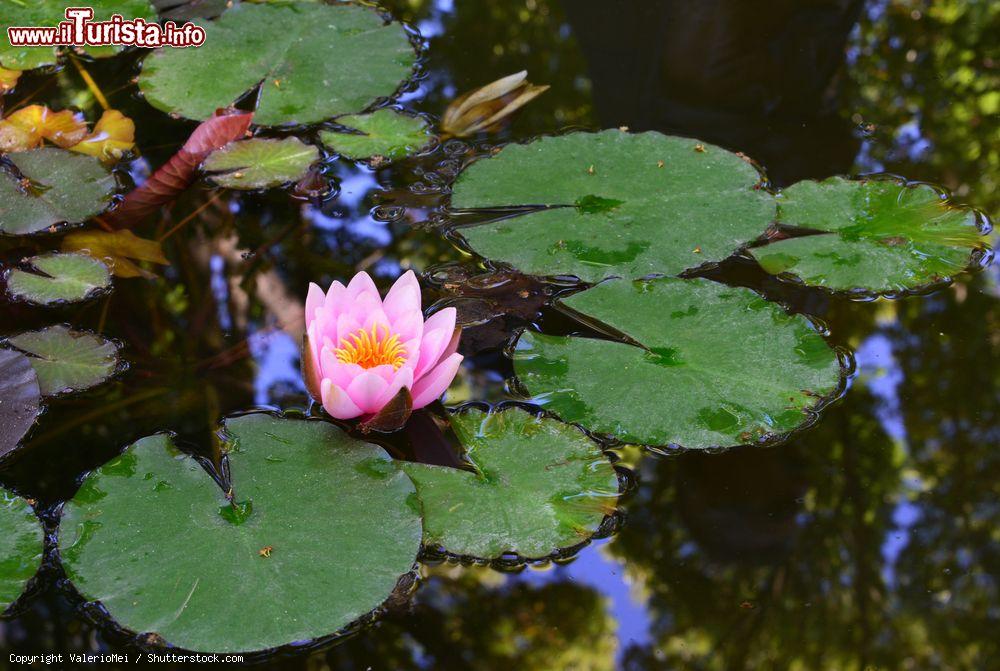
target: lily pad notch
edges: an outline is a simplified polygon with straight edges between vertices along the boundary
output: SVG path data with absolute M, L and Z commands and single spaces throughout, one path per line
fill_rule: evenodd
M 424 543 L 454 557 L 519 563 L 565 556 L 578 550 L 600 531 L 605 518 L 615 512 L 620 490 L 617 472 L 602 448 L 576 427 L 511 404 L 488 411 L 469 405 L 451 414 L 451 425 L 463 446 L 472 471 L 410 462 L 399 462 L 399 467 L 414 480 L 423 511 Z
M 551 336 L 526 330 L 519 338 L 513 352 L 515 375 L 528 395 L 562 419 L 618 441 L 654 447 L 703 449 L 773 442 L 814 423 L 822 407 L 842 394 L 850 368 L 815 325 L 804 316 L 791 314 L 751 290 L 726 286 L 704 279 L 661 278 L 642 280 L 610 280 L 562 300 L 564 311 L 607 337 Z

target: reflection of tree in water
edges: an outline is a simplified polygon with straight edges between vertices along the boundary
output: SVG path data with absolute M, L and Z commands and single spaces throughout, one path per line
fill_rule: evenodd
M 529 671 L 603 671 L 613 669 L 617 643 L 614 620 L 607 614 L 603 597 L 588 587 L 561 581 L 535 586 L 522 582 L 504 585 L 504 578 L 488 569 L 461 569 L 457 571 L 437 570 L 438 575 L 421 588 L 411 612 L 405 615 L 389 616 L 376 631 L 351 640 L 319 656 L 333 669 L 356 669 L 378 660 L 377 668 L 396 669 L 429 668 L 447 670 L 507 671 L 513 669 Z
M 878 359 L 900 381 L 893 391 L 878 383 L 880 371 L 865 369 L 844 400 L 830 409 L 817 426 L 786 445 L 764 450 L 744 449 L 717 455 L 691 454 L 672 459 L 649 459 L 642 465 L 640 486 L 628 508 L 628 524 L 610 547 L 648 591 L 656 645 L 626 652 L 629 669 L 701 668 L 710 669 L 796 668 L 821 669 L 866 668 L 986 668 L 998 653 L 995 634 L 998 623 L 996 575 L 1000 574 L 1000 544 L 995 531 L 1000 523 L 1000 460 L 994 450 L 1000 436 L 996 358 L 999 350 L 997 300 L 978 291 L 979 278 L 972 285 L 880 306 L 889 323 L 880 332 L 888 346 Z M 899 425 L 887 421 L 889 406 L 897 407 Z M 856 330 L 864 338 L 871 328 L 865 325 Z
M 883 169 L 945 184 L 963 200 L 994 211 L 1000 202 L 1000 74 L 997 69 L 1000 50 L 996 46 L 996 35 L 1000 22 L 1000 3 L 965 0 L 880 0 L 869 3 L 848 49 L 849 61 L 845 111 L 857 124 L 875 123 L 873 141 L 865 144 L 857 168 L 863 171 Z

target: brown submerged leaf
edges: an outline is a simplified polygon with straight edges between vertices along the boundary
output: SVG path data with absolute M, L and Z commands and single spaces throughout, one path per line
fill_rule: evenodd
M 462 95 L 450 104 L 441 121 L 441 129 L 446 136 L 464 137 L 480 132 L 487 132 L 494 129 L 509 116 L 548 89 L 549 85 L 534 85 L 527 81 L 527 71 L 522 71 L 502 78 Z

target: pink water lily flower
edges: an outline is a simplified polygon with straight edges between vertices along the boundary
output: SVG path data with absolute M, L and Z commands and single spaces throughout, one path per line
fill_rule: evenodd
M 376 414 L 405 387 L 411 392 L 413 409 L 423 407 L 439 398 L 455 377 L 463 357 L 456 353 L 460 332 L 456 328 L 456 309 L 446 307 L 425 320 L 421 308 L 421 290 L 414 273 L 409 270 L 397 280 L 383 300 L 369 274 L 360 272 L 345 286 L 336 280 L 325 294 L 316 284 L 310 284 L 305 309 L 307 340 L 304 353 L 307 384 L 329 414 L 338 419 L 348 419 Z

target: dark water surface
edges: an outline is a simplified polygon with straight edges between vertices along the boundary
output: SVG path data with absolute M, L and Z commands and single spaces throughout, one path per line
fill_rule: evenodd
M 710 454 L 650 454 L 633 447 L 619 451 L 639 482 L 622 503 L 624 522 L 616 536 L 595 542 L 570 562 L 510 572 L 446 564 L 428 565 L 413 602 L 395 607 L 380 623 L 335 646 L 268 659 L 274 668 L 343 669 L 987 669 L 1000 667 L 1000 412 L 997 357 L 1000 352 L 1000 287 L 995 267 L 927 295 L 862 303 L 775 281 L 749 261 L 732 260 L 711 277 L 750 287 L 828 324 L 833 344 L 853 350 L 858 370 L 845 397 L 828 408 L 817 425 L 783 445 Z M 526 0 L 487 2 L 397 0 L 388 7 L 428 39 L 422 79 L 402 97 L 406 107 L 437 116 L 457 94 L 520 69 L 552 87 L 488 144 L 579 128 L 629 127 L 698 137 L 757 158 L 777 187 L 803 178 L 885 171 L 944 184 L 961 200 L 995 214 L 1000 180 L 997 50 L 998 2 L 894 0 L 817 2 Z M 116 380 L 87 393 L 51 401 L 21 457 L 0 472 L 2 482 L 48 508 L 73 495 L 79 474 L 98 466 L 136 438 L 171 429 L 190 449 L 207 454 L 220 416 L 250 408 L 307 409 L 295 339 L 280 327 L 295 323 L 308 281 L 330 282 L 366 268 L 385 286 L 407 267 L 430 272 L 431 297 L 455 301 L 474 326 L 465 336 L 466 363 L 447 401 L 503 400 L 510 367 L 500 350 L 514 328 L 559 319 L 539 307 L 552 288 L 486 268 L 454 248 L 428 223 L 459 166 L 483 148 L 451 142 L 428 156 L 375 172 L 340 162 L 331 167 L 340 194 L 320 205 L 293 200 L 281 191 L 245 196 L 195 187 L 145 237 L 157 237 L 202 207 L 164 246 L 172 264 L 154 281 L 118 280 L 109 296 L 56 312 L 4 304 L 0 335 L 63 320 L 119 339 L 130 368 Z M 0 623 L 0 650 L 20 653 L 134 651 L 127 640 L 89 622 L 56 582 L 59 573 L 50 567 L 20 612 Z M 172 153 L 192 127 L 153 111 L 123 85 L 134 72 L 134 58 L 93 63 L 92 72 L 114 105 L 137 120 L 139 148 L 154 167 Z M 31 74 L 17 91 L 54 107 L 92 104 L 71 67 L 54 78 Z M 46 244 L 14 238 L 0 240 L 5 263 Z

